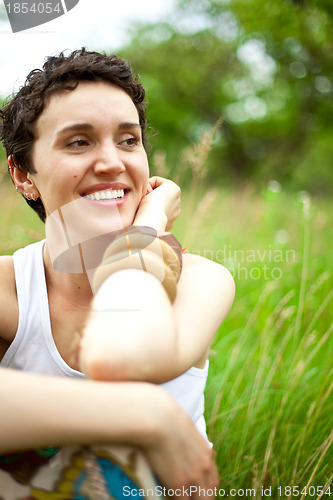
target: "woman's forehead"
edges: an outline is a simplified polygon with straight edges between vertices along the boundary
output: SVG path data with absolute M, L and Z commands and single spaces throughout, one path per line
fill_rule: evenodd
M 37 121 L 37 128 L 40 132 L 46 128 L 54 128 L 66 122 L 76 121 L 85 122 L 91 120 L 122 120 L 138 121 L 138 112 L 130 96 L 121 88 L 107 82 L 97 81 L 99 82 L 80 82 L 76 89 L 72 90 L 63 90 L 51 96 L 47 105 L 40 116 Z

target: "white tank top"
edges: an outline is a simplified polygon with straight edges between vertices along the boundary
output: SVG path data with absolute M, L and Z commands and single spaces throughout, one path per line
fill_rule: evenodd
M 84 375 L 80 372 L 71 368 L 62 358 L 57 348 L 52 335 L 47 291 L 43 258 L 43 248 L 45 240 L 27 246 L 15 252 L 13 256 L 19 312 L 18 328 L 14 339 L 4 356 L 0 364 L 1 366 L 40 374 L 74 377 L 84 379 Z M 204 393 L 208 372 L 208 361 L 203 369 L 192 367 L 185 373 L 174 379 L 161 385 L 172 394 L 180 405 L 192 419 L 202 434 L 206 435 L 206 429 L 204 417 Z

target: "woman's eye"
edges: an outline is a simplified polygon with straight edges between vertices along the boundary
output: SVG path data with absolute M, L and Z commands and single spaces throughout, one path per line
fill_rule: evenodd
M 89 144 L 88 143 L 86 140 L 82 139 L 77 139 L 73 141 L 71 141 L 68 145 L 68 147 L 79 148 L 85 147 Z
M 121 143 L 119 144 L 127 146 L 132 147 L 138 144 L 140 140 L 139 139 L 138 137 L 133 136 L 121 141 Z

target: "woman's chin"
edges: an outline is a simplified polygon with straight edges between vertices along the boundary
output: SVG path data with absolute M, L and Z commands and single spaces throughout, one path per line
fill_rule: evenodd
M 114 204 L 110 204 L 107 210 L 98 203 L 89 203 L 83 198 L 64 205 L 46 218 L 46 234 L 50 245 L 56 248 L 61 247 L 73 247 L 85 243 L 99 240 L 101 236 L 104 241 L 104 235 L 106 238 L 114 232 L 122 230 L 127 226 L 132 225 L 137 208 L 136 204 L 127 203 L 121 206 Z

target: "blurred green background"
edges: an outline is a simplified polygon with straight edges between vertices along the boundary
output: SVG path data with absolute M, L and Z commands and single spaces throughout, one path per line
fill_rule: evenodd
M 328 195 L 332 193 L 333 181 L 332 159 L 333 155 L 333 101 L 333 33 L 332 26 L 333 4 L 330 0 L 276 0 L 272 2 L 265 0 L 184 0 L 178 2 L 178 8 L 167 23 L 139 27 L 130 46 L 122 51 L 122 55 L 130 60 L 141 77 L 148 94 L 150 123 L 159 133 L 151 139 L 154 151 L 165 151 L 173 174 L 182 170 L 179 153 L 184 147 L 198 140 L 203 130 L 212 127 L 221 115 L 225 121 L 216 137 L 214 148 L 209 158 L 208 182 L 238 185 L 249 180 L 257 185 L 275 179 L 291 190 L 306 190 L 316 194 Z

